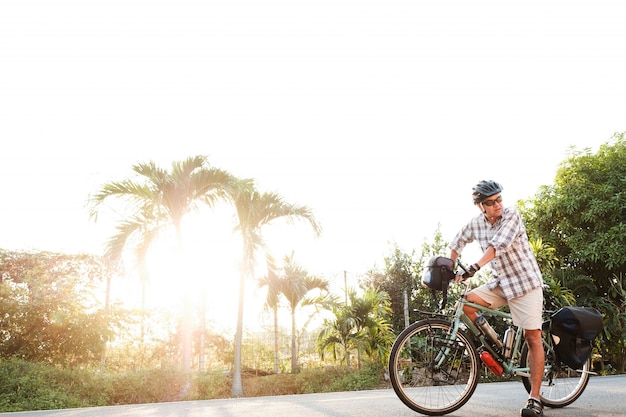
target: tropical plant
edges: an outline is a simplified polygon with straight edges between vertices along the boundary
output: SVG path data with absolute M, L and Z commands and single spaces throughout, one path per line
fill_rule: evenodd
M 335 296 L 327 302 L 327 308 L 333 313 L 333 317 L 325 319 L 318 337 L 318 350 L 322 360 L 328 352 L 334 359 L 344 363 L 347 369 L 351 367 L 351 353 L 356 352 L 359 357 L 357 363 L 360 367 L 360 352 L 365 353 L 373 362 L 386 363 L 388 352 L 395 337 L 389 319 L 391 312 L 389 297 L 387 293 L 370 288 L 360 297 L 354 289 L 348 289 L 349 304 L 339 302 Z
M 139 163 L 131 167 L 137 177 L 104 184 L 100 190 L 90 198 L 90 215 L 97 222 L 98 214 L 105 203 L 113 200 L 121 204 L 121 208 L 124 212 L 117 226 L 117 232 L 108 240 L 105 251 L 105 256 L 113 262 L 118 262 L 127 247 L 133 248 L 144 283 L 147 278 L 146 257 L 150 248 L 157 239 L 173 228 L 178 250 L 176 262 L 180 262 L 183 249 L 182 223 L 185 216 L 205 206 L 213 207 L 218 201 L 227 199 L 236 181 L 228 172 L 210 166 L 206 156 L 195 156 L 179 161 L 173 161 L 170 171 L 158 166 L 155 162 Z M 191 369 L 192 339 L 190 302 L 184 302 L 186 309 L 183 315 L 183 370 L 187 373 Z
M 529 243 L 532 251 L 537 261 L 539 267 L 542 272 L 548 273 L 554 270 L 557 264 L 558 260 L 556 256 L 556 249 L 543 241 L 543 238 L 538 237 L 534 239 L 529 239 Z
M 327 292 L 329 288 L 329 284 L 327 280 L 317 277 L 309 275 L 307 271 L 295 262 L 293 251 L 292 254 L 284 257 L 283 275 L 279 279 L 279 291 L 287 301 L 290 309 L 291 317 L 291 372 L 296 373 L 298 369 L 298 353 L 296 339 L 297 334 L 296 319 L 296 313 L 298 308 L 302 305 L 310 305 L 318 302 L 319 298 L 307 298 L 307 295 L 314 290 L 319 290 L 323 292 Z
M 361 297 L 357 297 L 355 292 L 350 293 L 351 305 L 351 309 L 356 320 L 356 326 L 360 335 L 359 342 L 359 350 L 362 349 L 373 362 L 377 362 L 384 365 L 387 362 L 388 354 L 395 337 L 389 318 L 392 312 L 388 294 L 384 292 L 372 289 L 368 289 Z
M 357 321 L 348 305 L 338 302 L 335 297 L 332 301 L 328 302 L 327 308 L 331 311 L 332 317 L 323 319 L 322 328 L 318 336 L 318 349 L 321 359 L 324 360 L 327 353 L 332 355 L 333 360 L 343 362 L 346 368 L 350 368 L 350 354 L 357 346 L 358 336 Z
M 262 193 L 258 191 L 251 180 L 241 180 L 232 196 L 236 211 L 238 223 L 236 229 L 242 236 L 242 257 L 240 271 L 238 298 L 238 307 L 235 342 L 232 395 L 236 397 L 243 395 L 243 390 L 241 376 L 241 361 L 243 334 L 244 291 L 246 279 L 253 277 L 257 251 L 265 248 L 265 243 L 262 234 L 263 227 L 279 219 L 283 219 L 290 223 L 299 220 L 307 221 L 312 227 L 317 237 L 321 233 L 321 229 L 310 208 L 287 203 L 279 194 L 271 192 L 267 193 Z

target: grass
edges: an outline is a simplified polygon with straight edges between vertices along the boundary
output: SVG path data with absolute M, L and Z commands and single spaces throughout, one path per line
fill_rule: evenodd
M 110 374 L 81 369 L 60 369 L 49 365 L 11 359 L 0 361 L 0 412 L 10 412 L 144 403 L 165 402 L 180 400 L 204 400 L 230 397 L 232 379 L 229 374 L 217 373 L 203 373 L 195 376 L 189 389 L 185 390 L 186 377 L 178 370 L 156 369 L 142 370 L 117 374 Z M 248 397 L 373 389 L 384 386 L 382 366 L 367 366 L 360 370 L 348 370 L 337 368 L 306 370 L 296 374 L 271 374 L 256 372 L 245 372 L 242 378 L 244 395 Z

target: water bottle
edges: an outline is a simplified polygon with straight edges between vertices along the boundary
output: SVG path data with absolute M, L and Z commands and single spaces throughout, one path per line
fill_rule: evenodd
M 502 366 L 498 363 L 488 351 L 482 351 L 480 354 L 480 358 L 483 363 L 497 376 L 498 376 L 502 375 L 503 371 L 503 370 Z
M 480 331 L 492 341 L 498 348 L 502 348 L 503 345 L 499 338 L 497 334 L 484 317 L 481 315 L 476 319 L 475 323 L 478 327 Z
M 513 345 L 515 337 L 515 331 L 510 326 L 506 331 L 504 335 L 503 344 L 503 355 L 505 359 L 509 359 L 511 357 Z

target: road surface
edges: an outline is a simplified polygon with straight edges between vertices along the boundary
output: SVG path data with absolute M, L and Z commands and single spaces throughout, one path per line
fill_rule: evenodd
M 0 413 L 0 416 L 23 417 L 393 417 L 415 417 L 419 415 L 406 407 L 396 396 L 392 388 L 379 390 L 295 395 L 233 399 L 163 403 L 71 409 L 7 413 Z M 583 395 L 571 405 L 560 409 L 544 409 L 545 417 L 626 417 L 626 375 L 619 376 L 592 377 Z M 459 410 L 447 416 L 453 417 L 490 417 L 519 416 L 519 411 L 528 396 L 521 382 L 502 382 L 500 383 L 479 384 L 473 397 Z

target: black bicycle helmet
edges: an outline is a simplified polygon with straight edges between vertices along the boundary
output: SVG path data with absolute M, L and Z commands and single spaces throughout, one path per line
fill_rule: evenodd
M 504 188 L 498 183 L 494 181 L 490 180 L 487 181 L 483 180 L 473 187 L 473 191 L 472 195 L 474 204 L 480 203 L 487 198 L 493 195 L 500 193 Z

